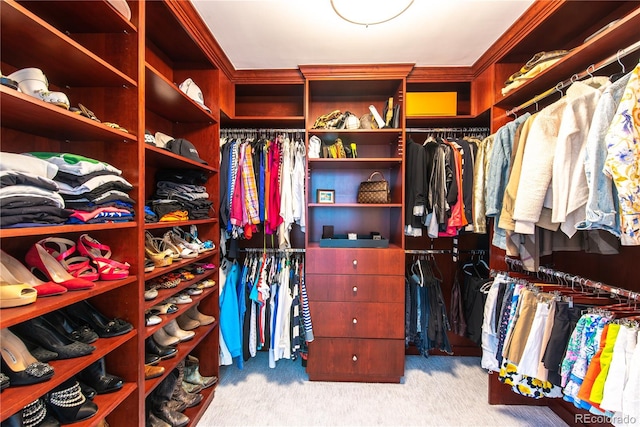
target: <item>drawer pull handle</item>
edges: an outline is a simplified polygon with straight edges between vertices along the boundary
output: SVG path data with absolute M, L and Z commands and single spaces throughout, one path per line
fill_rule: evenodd
M 353 362 L 356 362 L 358 360 L 357 355 L 353 355 L 352 358 Z
M 354 286 L 353 288 L 353 292 L 356 293 L 357 293 L 358 289 L 357 286 Z
M 352 324 L 357 324 L 358 320 L 357 322 L 357 318 L 353 318 L 352 322 L 354 323 Z
M 353 262 L 353 266 L 356 267 L 357 267 L 358 261 L 354 259 Z

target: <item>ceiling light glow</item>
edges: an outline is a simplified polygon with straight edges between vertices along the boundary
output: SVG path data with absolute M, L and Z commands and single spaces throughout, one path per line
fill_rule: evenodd
M 367 27 L 371 25 L 381 24 L 392 20 L 398 17 L 402 14 L 413 4 L 414 0 L 396 0 L 392 1 L 388 0 L 330 0 L 332 8 L 339 17 L 350 23 Z

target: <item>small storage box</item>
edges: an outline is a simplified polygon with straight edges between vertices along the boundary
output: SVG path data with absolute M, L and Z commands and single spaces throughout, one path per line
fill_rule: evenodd
M 457 115 L 457 92 L 408 92 L 406 95 L 406 113 L 407 117 L 426 116 L 453 116 Z

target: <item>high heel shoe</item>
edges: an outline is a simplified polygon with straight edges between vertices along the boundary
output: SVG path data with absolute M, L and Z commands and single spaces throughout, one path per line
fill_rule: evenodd
M 168 231 L 164 234 L 163 239 L 166 246 L 176 253 L 178 253 L 181 258 L 195 258 L 198 256 L 198 252 L 191 249 L 178 241 L 176 234 L 172 231 Z
M 68 316 L 61 310 L 57 310 L 43 315 L 43 317 L 61 333 L 71 340 L 78 341 L 86 344 L 90 344 L 96 341 L 100 337 L 92 329 L 85 325 L 78 325 L 73 319 Z
M 36 243 L 29 250 L 25 258 L 26 263 L 31 267 L 37 269 L 47 276 L 52 281 L 61 285 L 70 291 L 89 289 L 95 287 L 94 282 L 79 278 L 75 278 L 69 274 L 61 264 L 57 262 L 55 258 L 44 249 L 40 244 Z
M 112 337 L 122 335 L 127 333 L 133 329 L 133 325 L 126 321 L 118 318 L 110 319 L 100 312 L 87 301 L 83 300 L 65 308 L 66 314 L 77 321 L 82 324 L 86 324 L 97 333 L 99 337 L 104 338 Z
M 0 347 L 2 372 L 6 374 L 9 378 L 11 386 L 28 385 L 43 382 L 51 378 L 54 373 L 53 367 L 46 363 L 38 362 L 28 351 L 25 345 L 18 337 L 9 330 L 5 328 L 0 330 Z
M 2 250 L 0 250 L 0 277 L 2 281 L 13 284 L 23 283 L 32 286 L 36 291 L 39 297 L 59 295 L 67 292 L 67 288 L 52 282 L 43 282 L 36 277 L 19 261 Z
M 205 252 L 210 251 L 215 249 L 215 244 L 210 240 L 205 240 L 204 242 L 199 239 L 198 234 L 197 226 L 194 224 L 190 226 L 190 233 L 186 234 L 188 239 L 189 239 L 200 247 L 200 252 Z
M 172 238 L 175 244 L 179 243 L 197 253 L 203 252 L 200 245 L 192 240 L 191 236 L 181 228 L 175 225 L 172 229 Z
M 43 317 L 35 317 L 19 324 L 9 327 L 13 332 L 30 340 L 38 344 L 48 350 L 58 353 L 58 359 L 67 359 L 85 356 L 92 353 L 97 347 L 70 339 L 63 335 Z
M 97 412 L 98 408 L 96 404 L 86 398 L 82 392 L 78 381 L 72 377 L 55 388 L 47 394 L 46 401 L 56 418 L 63 424 L 72 423 L 84 420 L 94 416 Z
M 148 230 L 145 234 L 145 255 L 152 260 L 155 267 L 164 267 L 172 264 L 174 258 L 173 251 L 164 248 L 164 244 L 162 239 L 154 237 Z
M 101 280 L 118 280 L 123 279 L 129 276 L 129 269 L 130 265 L 127 263 L 122 263 L 111 259 L 111 250 L 109 246 L 102 244 L 87 234 L 84 234 L 79 237 L 78 244 L 78 251 L 83 255 L 88 257 L 97 265 Z
M 0 280 L 0 308 L 9 308 L 22 306 L 34 303 L 37 297 L 37 291 L 31 286 L 24 284 L 10 284 Z
M 90 281 L 97 281 L 100 277 L 96 269 L 90 265 L 90 261 L 88 257 L 84 256 L 72 256 L 76 251 L 76 245 L 72 240 L 58 237 L 48 237 L 37 242 L 58 261 L 73 277 L 80 278 Z
M 59 427 L 60 425 L 59 421 L 52 416 L 45 403 L 43 398 L 39 398 L 22 409 L 22 414 L 24 426 L 51 427 Z

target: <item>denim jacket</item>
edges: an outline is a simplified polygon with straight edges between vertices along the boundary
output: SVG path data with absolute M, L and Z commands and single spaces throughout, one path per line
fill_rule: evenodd
M 609 86 L 603 93 L 596 107 L 587 139 L 584 164 L 586 177 L 589 188 L 589 194 L 586 209 L 586 220 L 575 225 L 577 230 L 590 230 L 599 229 L 606 230 L 619 238 L 621 232 L 617 197 L 612 179 L 603 172 L 607 151 L 605 137 L 631 74 L 627 74 Z
M 495 217 L 495 224 L 492 244 L 502 249 L 506 249 L 506 234 L 505 230 L 498 227 L 500 213 L 502 208 L 503 196 L 508 180 L 511 167 L 512 150 L 517 128 L 528 119 L 532 114 L 526 113 L 521 116 L 501 127 L 497 132 L 495 136 L 491 154 L 486 183 L 486 216 Z

